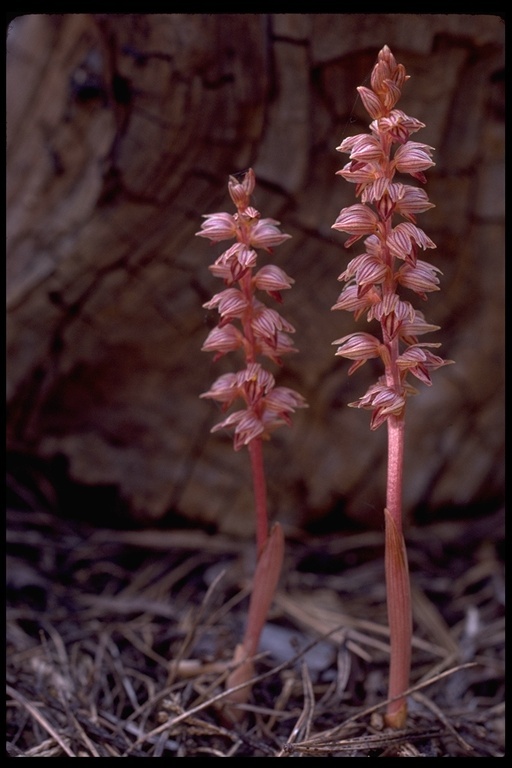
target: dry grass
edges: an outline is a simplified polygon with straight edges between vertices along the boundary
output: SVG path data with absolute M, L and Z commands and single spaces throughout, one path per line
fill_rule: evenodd
M 223 709 L 227 663 L 243 628 L 252 546 L 197 531 L 120 531 L 93 529 L 82 523 L 65 521 L 48 512 L 27 509 L 8 512 L 7 707 L 7 756 L 164 757 L 275 757 L 312 756 L 499 757 L 504 755 L 504 611 L 503 514 L 477 521 L 451 522 L 409 531 L 407 536 L 414 593 L 415 629 L 409 723 L 402 733 L 383 727 L 388 657 L 381 534 L 373 532 L 320 539 L 288 532 L 284 576 L 264 638 L 251 700 L 241 725 L 230 724 Z

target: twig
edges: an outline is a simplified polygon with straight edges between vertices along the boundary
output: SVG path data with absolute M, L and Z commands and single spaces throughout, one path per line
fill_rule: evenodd
M 66 754 L 68 756 L 73 757 L 77 757 L 53 727 L 47 720 L 23 695 L 19 693 L 7 683 L 6 688 L 6 692 L 30 713 L 31 716 L 52 736 Z
M 340 725 L 316 735 L 310 739 L 301 743 L 301 746 L 318 744 L 325 740 L 335 738 L 337 734 L 341 734 L 347 725 L 371 714 L 385 707 L 389 704 L 390 700 L 386 700 L 363 710 L 353 715 L 347 719 Z M 443 679 L 459 671 L 477 666 L 475 662 L 468 662 L 441 673 L 427 680 L 421 682 L 407 689 L 402 695 L 408 696 L 415 692 Z
M 313 647 L 327 636 L 326 635 L 309 643 L 298 653 L 290 659 L 257 676 L 255 676 L 250 680 L 232 688 L 224 690 L 210 699 L 184 712 L 172 720 L 154 729 L 144 736 L 139 738 L 125 753 L 125 756 L 148 739 L 153 737 L 165 729 L 169 728 L 207 708 L 216 704 L 228 697 L 233 693 L 249 684 L 252 686 L 272 676 L 293 665 L 299 660 Z M 327 634 L 331 634 L 340 628 L 336 628 Z
M 304 697 L 304 704 L 303 709 L 290 735 L 287 743 L 276 757 L 281 757 L 288 747 L 304 734 L 307 740 L 310 731 L 315 702 L 313 688 L 305 659 L 302 660 L 302 670 Z
M 413 696 L 414 699 L 427 707 L 430 711 L 436 715 L 450 733 L 451 733 L 465 752 L 474 752 L 474 748 L 463 739 L 463 738 L 451 724 L 446 716 L 432 700 L 420 692 L 416 692 Z
M 332 756 L 339 752 L 350 752 L 387 747 L 409 741 L 439 736 L 439 727 L 419 730 L 388 731 L 382 734 L 374 734 L 350 738 L 337 741 L 322 743 L 318 745 L 307 743 L 285 745 L 283 752 L 303 752 L 310 756 L 328 753 Z M 289 756 L 293 755 L 279 754 L 278 757 Z

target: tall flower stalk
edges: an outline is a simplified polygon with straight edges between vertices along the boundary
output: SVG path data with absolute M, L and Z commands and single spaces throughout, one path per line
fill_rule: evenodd
M 409 175 L 421 184 L 426 182 L 424 171 L 433 166 L 432 147 L 410 140 L 411 134 L 426 126 L 395 107 L 408 76 L 403 65 L 397 63 L 389 48 L 384 45 L 371 74 L 371 88 L 362 86 L 357 89 L 371 120 L 370 133 L 346 137 L 336 150 L 349 154 L 350 161 L 337 174 L 356 185 L 355 194 L 362 201 L 342 210 L 332 228 L 351 235 L 345 243 L 346 248 L 364 237 L 365 252 L 351 260 L 338 279 L 346 284 L 332 309 L 353 311 L 356 320 L 363 316 L 380 324 L 380 335 L 360 331 L 333 341 L 338 348 L 335 354 L 352 360 L 349 376 L 369 359 L 381 358 L 385 373 L 351 406 L 372 411 L 370 427 L 373 431 L 386 422 L 388 434 L 388 455 L 385 517 L 385 568 L 390 641 L 389 700 L 385 720 L 390 727 L 400 728 L 406 723 L 407 703 L 403 692 L 408 688 L 411 662 L 412 619 L 409 573 L 402 524 L 402 493 L 406 397 L 417 393 L 408 380 L 410 374 L 430 387 L 430 372 L 448 363 L 432 352 L 440 344 L 419 342 L 417 337 L 440 328 L 427 322 L 423 314 L 398 292 L 406 288 L 425 300 L 428 292 L 439 290 L 439 269 L 418 258 L 418 251 L 437 247 L 424 231 L 416 226 L 416 216 L 434 207 L 423 188 L 404 184 L 394 178 L 397 173 Z
M 237 401 L 241 401 L 243 407 L 233 412 L 213 427 L 212 432 L 233 429 L 234 450 L 248 448 L 251 465 L 256 517 L 257 560 L 244 637 L 234 653 L 234 669 L 228 679 L 228 687 L 233 687 L 249 681 L 253 675 L 253 660 L 281 572 L 284 548 L 282 527 L 277 522 L 269 532 L 265 471 L 263 459 L 263 441 L 268 440 L 275 429 L 291 423 L 290 415 L 298 408 L 307 407 L 303 397 L 290 388 L 277 386 L 274 377 L 259 361 L 262 357 L 282 365 L 282 356 L 296 351 L 290 335 L 296 330 L 273 308 L 269 307 L 256 296 L 262 291 L 278 302 L 282 302 L 282 291 L 290 288 L 295 281 L 276 265 L 267 264 L 257 268 L 257 249 L 269 252 L 292 236 L 281 232 L 278 220 L 262 218 L 258 210 L 251 206 L 251 198 L 255 185 L 255 174 L 250 168 L 241 181 L 231 175 L 228 184 L 229 193 L 237 212 L 207 214 L 197 236 L 208 238 L 213 244 L 226 240 L 236 241 L 208 267 L 213 274 L 223 280 L 226 287 L 203 306 L 208 309 L 216 309 L 220 317 L 218 324 L 208 335 L 202 347 L 203 351 L 215 352 L 214 361 L 230 352 L 241 351 L 245 365 L 239 372 L 222 374 L 202 397 L 217 401 L 225 412 Z M 232 695 L 231 701 L 237 703 L 246 701 L 250 690 L 247 686 Z

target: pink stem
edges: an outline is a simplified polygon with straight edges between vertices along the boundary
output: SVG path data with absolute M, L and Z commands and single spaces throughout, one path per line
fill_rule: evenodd
M 267 539 L 265 547 L 260 556 L 255 572 L 246 628 L 243 643 L 244 648 L 248 656 L 254 656 L 257 652 L 261 634 L 267 618 L 280 576 L 284 554 L 284 536 L 281 526 L 276 523 Z
M 248 445 L 251 462 L 256 518 L 257 559 L 260 557 L 268 537 L 268 519 L 266 491 L 266 479 L 263 458 L 262 438 L 254 438 Z M 256 357 L 256 346 L 251 324 L 253 288 L 251 282 L 251 269 L 238 283 L 249 301 L 249 309 L 242 322 L 245 336 L 248 342 L 246 350 L 246 360 L 248 364 L 254 361 Z
M 385 719 L 388 725 L 395 728 L 404 728 L 407 715 L 407 701 L 402 695 L 409 685 L 411 658 L 412 624 L 412 614 L 409 576 L 406 549 L 402 531 L 402 485 L 404 442 L 404 417 L 390 416 L 387 421 L 388 433 L 387 506 L 385 510 L 385 563 L 388 621 L 390 633 L 390 664 L 388 698 L 397 700 L 389 702 Z
M 390 415 L 387 421 L 388 441 L 388 458 L 387 475 L 386 498 L 386 507 L 393 518 L 398 531 L 402 533 L 402 493 L 403 471 L 404 443 L 405 421 L 403 416 L 398 417 Z
M 405 432 L 405 419 L 403 414 L 399 416 L 389 415 L 387 422 L 388 446 L 385 522 L 385 569 L 388 622 L 390 634 L 390 661 L 388 699 L 397 699 L 389 703 L 385 719 L 388 725 L 399 729 L 405 725 L 407 714 L 407 701 L 402 695 L 409 685 L 411 660 L 412 616 L 409 575 L 406 550 L 403 536 L 402 503 L 403 471 Z M 389 360 L 386 366 L 386 384 L 397 391 L 401 389 L 400 374 L 395 361 L 399 353 L 397 337 L 389 338 L 383 328 L 383 337 L 389 353 Z M 391 227 L 389 219 L 385 225 L 385 239 L 390 235 Z M 388 292 L 394 293 L 395 287 L 393 282 L 385 287 Z M 392 268 L 393 260 L 388 250 L 388 263 Z
M 249 609 L 243 641 L 236 647 L 233 660 L 235 667 L 228 677 L 227 687 L 231 688 L 250 681 L 254 674 L 254 666 L 253 657 L 257 652 L 262 631 L 267 619 L 268 614 L 277 586 L 281 572 L 284 554 L 284 538 L 281 526 L 277 522 L 271 530 L 257 563 L 253 581 L 253 587 L 250 600 Z M 231 695 L 229 701 L 235 704 L 246 703 L 251 687 L 248 685 Z M 240 720 L 244 712 L 230 706 L 229 711 L 230 717 L 236 721 Z
M 268 523 L 267 502 L 266 483 L 263 456 L 262 442 L 261 438 L 255 438 L 249 442 L 249 451 L 251 460 L 256 516 L 256 528 L 257 558 L 259 559 L 268 538 Z

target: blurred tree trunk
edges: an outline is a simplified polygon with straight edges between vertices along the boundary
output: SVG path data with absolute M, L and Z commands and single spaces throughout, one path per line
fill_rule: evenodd
M 503 490 L 503 183 L 502 24 L 498 17 L 461 15 L 72 14 L 19 16 L 10 26 L 7 41 L 7 171 L 8 449 L 45 458 L 65 457 L 72 477 L 82 483 L 115 485 L 135 516 L 156 519 L 170 510 L 232 530 L 252 530 L 251 488 L 247 455 L 233 452 L 230 439 L 208 433 L 217 416 L 212 404 L 197 399 L 218 374 L 237 365 L 233 358 L 215 362 L 199 350 L 213 320 L 201 307 L 220 286 L 206 268 L 219 253 L 194 236 L 204 213 L 230 209 L 226 177 L 253 166 L 257 175 L 256 203 L 263 215 L 278 218 L 293 237 L 275 256 L 297 283 L 285 298 L 283 313 L 295 326 L 299 354 L 276 373 L 280 382 L 297 388 L 311 405 L 268 445 L 269 490 L 274 516 L 300 525 L 336 510 L 365 523 L 381 524 L 385 454 L 385 432 L 369 433 L 367 414 L 345 408 L 379 373 L 368 365 L 349 380 L 346 366 L 333 356 L 331 341 L 356 328 L 349 313 L 330 313 L 341 287 L 336 281 L 349 256 L 331 227 L 341 207 L 354 203 L 353 189 L 334 174 L 345 161 L 334 149 L 345 134 L 365 131 L 369 121 L 354 93 L 369 74 L 378 51 L 386 42 L 412 75 L 400 107 L 428 125 L 417 138 L 436 147 L 436 163 L 426 188 L 437 207 L 420 222 L 439 247 L 432 260 L 443 270 L 442 290 L 420 309 L 442 328 L 443 354 L 458 361 L 410 402 L 405 508 L 413 510 L 497 502 Z

